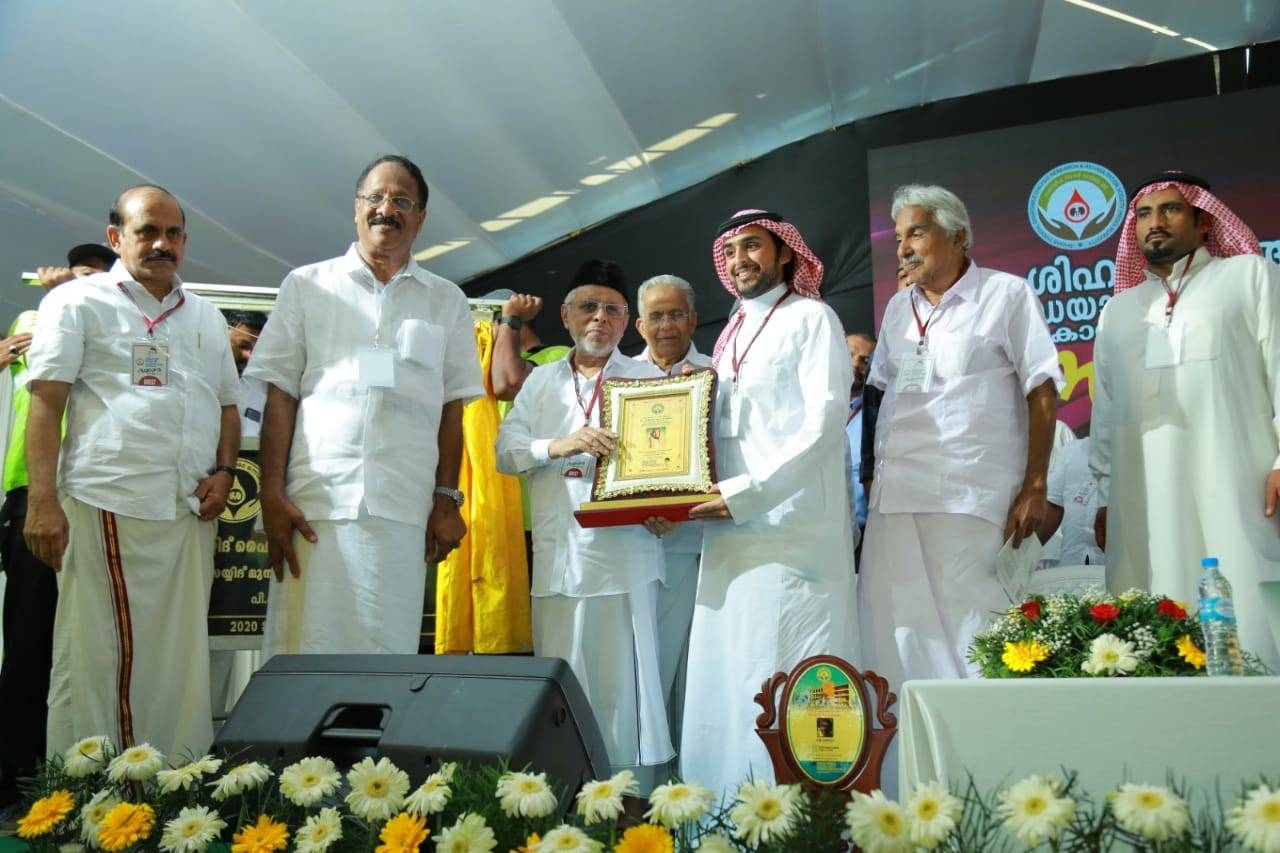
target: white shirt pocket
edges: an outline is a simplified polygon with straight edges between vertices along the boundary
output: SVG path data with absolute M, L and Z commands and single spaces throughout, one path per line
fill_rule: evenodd
M 415 365 L 435 371 L 441 371 L 445 341 L 443 329 L 438 325 L 421 320 L 407 319 L 400 324 L 396 334 L 396 342 L 401 359 Z

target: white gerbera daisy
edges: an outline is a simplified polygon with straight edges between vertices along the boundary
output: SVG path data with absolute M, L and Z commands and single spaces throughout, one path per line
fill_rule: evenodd
M 603 849 L 603 843 L 591 839 L 581 830 L 576 827 L 562 824 L 549 832 L 529 848 L 534 853 L 594 853 Z
M 919 784 L 908 800 L 907 811 L 911 839 L 914 844 L 927 850 L 933 850 L 950 836 L 960 822 L 963 812 L 963 802 L 949 793 L 945 786 L 935 780 Z
M 1006 829 L 1031 848 L 1049 839 L 1056 838 L 1058 832 L 1070 822 L 1075 812 L 1075 802 L 1069 799 L 1057 797 L 1058 783 L 1056 779 L 1045 779 L 1038 775 L 1032 775 L 999 794 L 1000 804 L 997 809 L 997 815 L 1002 818 Z
M 637 793 L 634 775 L 630 770 L 623 770 L 606 780 L 595 781 L 585 784 L 577 796 L 577 813 L 583 817 L 588 825 L 601 821 L 615 821 L 623 811 L 623 796 Z
M 64 770 L 69 777 L 82 778 L 103 769 L 114 752 L 114 747 L 110 739 L 104 736 L 95 736 L 81 739 L 66 750 L 63 755 Z
M 1226 820 L 1226 826 L 1242 843 L 1248 851 L 1280 851 L 1280 788 L 1273 789 L 1264 784 L 1248 792 L 1244 800 L 1231 809 Z
M 1155 841 L 1162 841 L 1182 835 L 1190 828 L 1191 822 L 1188 805 L 1182 798 L 1166 787 L 1124 783 L 1111 801 L 1110 806 L 1120 827 L 1127 831 Z
M 649 798 L 651 808 L 646 812 L 645 817 L 655 821 L 669 829 L 673 829 L 685 822 L 697 821 L 709 811 L 714 801 L 714 795 L 711 790 L 695 782 L 683 783 L 673 782 L 655 787 Z
M 451 827 L 443 829 L 436 841 L 437 853 L 490 853 L 497 845 L 495 834 L 480 815 L 469 813 L 464 815 Z
M 405 810 L 417 816 L 424 817 L 443 811 L 451 796 L 451 789 L 445 776 L 444 767 L 440 770 L 428 777 L 406 800 L 404 806 Z
M 161 850 L 171 853 L 203 853 L 211 842 L 217 838 L 227 825 L 216 812 L 204 806 L 182 808 L 174 818 L 166 822 L 159 846 Z
M 703 838 L 700 845 L 697 849 L 701 853 L 736 853 L 736 849 L 730 840 L 722 834 L 716 833 Z
M 496 787 L 496 795 L 499 799 L 503 812 L 510 817 L 540 818 L 550 815 L 557 808 L 557 799 L 547 782 L 545 773 L 507 772 L 500 777 Z
M 846 822 L 850 830 L 852 839 L 864 853 L 913 853 L 915 846 L 910 837 L 909 819 L 906 810 L 896 802 L 886 799 L 882 791 L 876 790 L 869 795 L 856 791 L 846 808 Z
M 295 853 L 325 853 L 330 846 L 342 838 L 342 820 L 337 808 L 327 807 L 321 809 L 318 813 L 308 817 L 305 822 L 298 830 L 295 836 Z
M 108 788 L 97 792 L 80 810 L 80 839 L 94 849 L 100 849 L 97 837 L 101 821 L 111 809 L 121 802 Z
M 143 743 L 128 748 L 112 758 L 107 767 L 107 777 L 110 782 L 119 782 L 127 780 L 138 781 L 145 781 L 154 777 L 163 766 L 163 755 L 148 743 Z
M 345 800 L 352 812 L 365 820 L 387 820 L 401 807 L 408 791 L 409 779 L 406 773 L 398 768 L 388 759 L 383 756 L 376 764 L 367 757 L 351 768 L 347 775 L 347 781 L 351 789 Z
M 214 800 L 222 801 L 234 796 L 242 794 L 259 786 L 271 778 L 272 773 L 267 766 L 259 762 L 245 762 L 234 767 L 228 771 L 218 780 L 214 783 L 210 783 L 213 788 L 212 796 Z
M 306 808 L 316 805 L 325 797 L 333 795 L 337 790 L 341 780 L 341 776 L 333 762 L 326 757 L 307 757 L 283 769 L 280 774 L 280 789 L 282 794 L 295 805 Z
M 761 780 L 754 780 L 744 783 L 736 794 L 737 803 L 730 812 L 730 817 L 736 825 L 735 836 L 744 838 L 754 847 L 766 842 L 772 842 L 786 837 L 793 829 L 799 808 L 804 802 L 803 792 L 797 785 L 777 785 Z
M 1140 662 L 1132 642 L 1122 640 L 1114 635 L 1107 633 L 1095 638 L 1090 645 L 1090 657 L 1080 665 L 1083 671 L 1090 674 L 1125 675 L 1133 672 Z
M 161 770 L 155 775 L 162 793 L 173 793 L 179 790 L 189 790 L 195 785 L 201 782 L 204 776 L 218 771 L 223 762 L 209 755 L 177 768 Z

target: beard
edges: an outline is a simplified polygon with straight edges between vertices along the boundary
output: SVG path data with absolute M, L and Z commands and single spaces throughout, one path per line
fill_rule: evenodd
M 771 270 L 761 269 L 754 283 L 747 285 L 739 285 L 738 290 L 739 295 L 746 300 L 756 298 L 772 290 L 781 281 L 781 270 L 776 267 Z
M 615 347 L 615 344 L 593 344 L 584 333 L 580 339 L 575 340 L 575 347 L 585 354 L 594 358 L 603 358 L 608 357 Z

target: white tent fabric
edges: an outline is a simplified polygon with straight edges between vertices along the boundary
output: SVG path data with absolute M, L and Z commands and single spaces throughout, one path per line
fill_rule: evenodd
M 14 285 L 18 272 L 61 259 L 69 245 L 101 238 L 106 209 L 121 188 L 145 180 L 170 187 L 186 206 L 191 237 L 183 273 L 190 280 L 274 286 L 289 267 L 340 253 L 352 237 L 352 185 L 360 167 L 377 153 L 404 152 L 422 165 L 432 189 L 428 221 L 417 247 L 429 267 L 460 282 L 626 210 L 640 206 L 793 141 L 860 118 L 941 99 L 1054 78 L 1145 64 L 1276 39 L 1280 34 L 1279 0 L 1210 3 L 1198 0 L 785 0 L 453 0 L 356 3 L 345 0 L 191 0 L 165 7 L 136 0 L 2 0 L 0 12 L 0 258 L 7 265 L 0 294 L 6 317 L 35 303 L 40 291 Z

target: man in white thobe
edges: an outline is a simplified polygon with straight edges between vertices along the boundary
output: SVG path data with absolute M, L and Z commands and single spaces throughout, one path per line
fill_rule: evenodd
M 699 558 L 702 548 L 702 524 L 694 521 L 674 526 L 664 518 L 652 521 L 654 531 L 662 533 L 665 562 L 665 579 L 659 591 L 658 608 L 658 626 L 661 670 L 674 743 L 679 751 L 678 732 L 683 712 L 683 698 L 689 635 L 697 584 Z M 698 322 L 693 286 L 684 279 L 671 275 L 658 275 L 642 283 L 637 294 L 639 309 L 636 327 L 646 342 L 645 348 L 635 359 L 650 363 L 669 376 L 679 376 L 685 371 L 711 368 L 711 359 L 697 350 L 692 338 Z
M 626 329 L 629 312 L 622 269 L 609 261 L 586 262 L 574 277 L 559 313 L 575 344 L 568 356 L 530 371 L 498 433 L 497 448 L 498 470 L 527 477 L 533 516 L 532 626 L 535 654 L 566 659 L 587 695 L 615 771 L 663 765 L 673 757 L 660 671 L 657 630 L 658 595 L 663 577 L 663 557 L 659 539 L 640 525 L 583 528 L 572 515 L 590 496 L 597 460 L 614 452 L 618 436 L 601 426 L 603 384 L 606 378 L 643 378 L 663 375 L 654 366 L 625 357 L 615 348 Z
M 743 210 L 721 226 L 713 245 L 713 258 L 721 283 L 742 302 L 717 343 L 714 360 L 719 379 L 716 424 L 717 498 L 691 509 L 690 516 L 706 520 L 698 589 L 690 639 L 680 763 L 682 778 L 703 783 L 719 795 L 729 795 L 750 776 L 772 779 L 773 767 L 755 731 L 759 708 L 752 700 L 766 679 L 814 655 L 832 654 L 857 664 L 854 539 L 847 484 L 845 424 L 852 376 L 843 330 L 835 312 L 818 297 L 823 268 L 794 226 L 766 210 Z
M 391 154 L 370 162 L 357 180 L 355 212 L 358 239 L 343 256 L 295 270 L 287 276 L 244 375 L 269 384 L 260 449 L 262 515 L 275 577 L 269 590 L 263 659 L 278 653 L 417 653 L 425 589 L 425 560 L 438 560 L 458 545 L 466 529 L 459 512 L 464 497 L 457 488 L 462 454 L 462 408 L 484 392 L 468 305 L 459 287 L 419 267 L 411 251 L 426 216 L 428 189 L 420 169 L 407 158 Z
M 887 678 L 896 692 L 907 679 L 964 678 L 977 672 L 966 660 L 970 639 L 1008 600 L 997 580 L 995 560 L 1003 542 L 1033 536 L 1045 512 L 1047 470 L 1061 373 L 1040 304 L 1025 279 L 976 266 L 967 254 L 973 243 L 968 213 L 958 196 L 942 187 L 910 185 L 896 191 L 892 206 L 899 259 L 911 284 L 894 295 L 886 307 L 869 382 L 885 391 L 877 422 L 875 471 L 864 552 L 860 616 L 865 667 Z M 886 790 L 895 790 L 896 769 L 893 749 L 886 760 Z
M 1209 192 L 1207 182 L 1184 173 L 1162 173 L 1134 190 L 1117 255 L 1115 293 L 1100 317 L 1096 344 L 1091 466 L 1100 484 L 1100 538 L 1105 548 L 1108 584 L 1115 593 L 1136 587 L 1195 602 L 1202 557 L 1215 556 L 1232 585 L 1242 646 L 1276 671 L 1280 658 L 1257 587 L 1259 581 L 1280 580 L 1280 520 L 1275 516 L 1280 489 L 1280 267 L 1263 259 L 1253 232 Z

